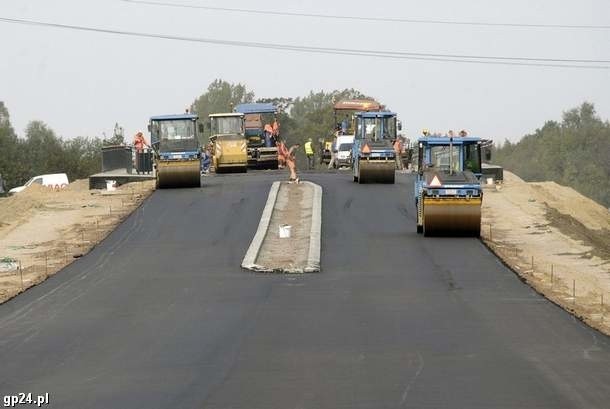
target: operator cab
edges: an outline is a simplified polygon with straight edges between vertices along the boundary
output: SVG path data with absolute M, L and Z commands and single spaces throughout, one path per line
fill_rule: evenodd
M 198 155 L 199 147 L 198 136 L 198 132 L 202 133 L 202 125 L 197 126 L 197 115 L 185 114 L 183 115 L 170 115 L 153 117 L 150 119 L 149 130 L 151 134 L 151 139 L 152 145 L 156 152 L 162 157 L 172 154 L 193 154 Z
M 468 171 L 472 173 L 479 179 L 481 175 L 481 139 L 474 137 L 425 137 L 418 140 L 418 150 L 415 154 L 415 162 L 418 163 L 418 171 L 421 175 L 425 170 L 436 170 L 443 173 L 452 174 L 459 172 Z
M 395 139 L 397 135 L 397 121 L 396 114 L 391 112 L 360 112 L 356 114 L 356 124 L 355 139 L 365 139 L 375 141 L 387 140 L 391 141 Z

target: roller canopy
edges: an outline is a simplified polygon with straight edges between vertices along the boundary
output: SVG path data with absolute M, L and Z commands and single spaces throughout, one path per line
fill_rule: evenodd
M 341 110 L 364 111 L 377 111 L 381 110 L 381 105 L 377 102 L 373 100 L 353 99 L 355 100 L 344 100 L 337 102 L 334 106 L 334 110 Z
M 235 112 L 246 114 L 259 113 L 276 113 L 277 109 L 273 104 L 269 103 L 253 103 L 249 104 L 239 104 L 234 108 Z

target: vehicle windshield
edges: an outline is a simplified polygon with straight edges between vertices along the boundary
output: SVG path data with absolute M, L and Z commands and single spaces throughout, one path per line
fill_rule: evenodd
M 478 146 L 477 144 L 469 144 L 464 147 L 464 169 L 472 171 L 474 173 L 481 173 L 480 163 L 481 163 Z
M 43 179 L 40 177 L 34 177 L 27 181 L 24 186 L 29 186 L 33 184 L 38 184 L 42 185 Z
M 339 151 L 351 151 L 353 144 L 351 143 L 344 143 L 339 146 Z
M 229 134 L 243 134 L 243 121 L 241 117 L 211 117 L 211 131 L 212 135 Z
M 431 167 L 437 168 L 444 171 L 450 171 L 450 162 L 452 163 L 453 171 L 459 171 L 460 165 L 460 150 L 461 146 L 453 146 L 451 150 L 450 146 L 442 145 L 444 146 L 430 146 L 430 162 L 426 164 Z
M 358 118 L 357 123 L 356 138 L 360 139 L 363 138 L 375 140 L 375 141 L 385 139 L 396 139 L 396 117 L 383 117 L 381 118 Z
M 158 121 L 153 126 L 153 132 L 157 132 L 159 143 L 159 150 L 162 152 L 167 152 L 194 151 L 198 150 L 198 144 L 195 132 L 195 121 L 189 119 L 187 120 L 176 120 Z

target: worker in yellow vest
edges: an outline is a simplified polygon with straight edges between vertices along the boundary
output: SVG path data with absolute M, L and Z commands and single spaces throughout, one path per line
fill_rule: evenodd
M 308 170 L 312 170 L 314 167 L 314 154 L 315 154 L 312 143 L 312 138 L 309 138 L 307 142 L 304 145 L 305 152 L 307 159 L 307 166 Z

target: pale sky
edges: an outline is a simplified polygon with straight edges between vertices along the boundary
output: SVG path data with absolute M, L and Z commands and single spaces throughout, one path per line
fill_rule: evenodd
M 542 126 L 545 120 L 560 119 L 562 112 L 586 101 L 593 102 L 601 118 L 610 119 L 610 70 L 526 67 L 382 59 L 373 57 L 323 55 L 130 37 L 0 23 L 0 99 L 7 104 L 15 130 L 22 136 L 29 120 L 43 120 L 62 137 L 111 135 L 115 121 L 124 126 L 127 137 L 146 128 L 148 116 L 182 112 L 215 78 L 244 83 L 260 97 L 303 96 L 311 91 L 356 88 L 373 96 L 399 114 L 409 137 L 417 136 L 423 127 L 433 130 L 468 129 L 471 134 L 498 140 L 515 139 Z M 227 12 L 150 6 L 115 0 L 0 0 L 0 17 L 26 19 L 99 28 L 204 38 L 342 48 L 377 49 L 388 51 L 550 58 L 610 60 L 610 29 L 556 29 L 414 24 L 256 15 Z M 182 4 L 324 14 L 420 19 L 459 20 L 501 23 L 610 25 L 610 1 L 606 0 L 431 0 L 374 2 L 361 0 L 320 1 L 242 0 L 165 0 Z

